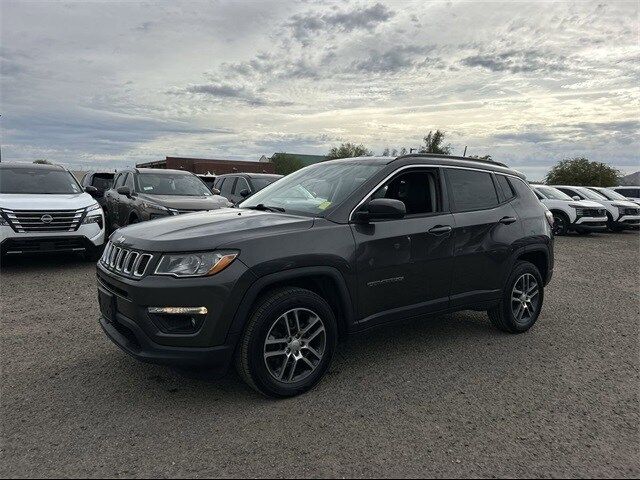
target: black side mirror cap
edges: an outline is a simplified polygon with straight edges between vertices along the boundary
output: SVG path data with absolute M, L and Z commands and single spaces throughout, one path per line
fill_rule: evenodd
M 366 223 L 377 220 L 383 220 L 402 219 L 406 214 L 406 206 L 401 200 L 381 198 L 379 199 L 373 199 L 361 207 L 354 215 L 354 220 L 359 223 Z
M 98 189 L 96 187 L 92 186 L 86 186 L 84 190 L 87 193 L 94 197 L 99 195 L 98 194 L 100 193 Z
M 117 191 L 118 194 L 128 196 L 126 197 L 131 197 L 133 196 L 132 192 L 130 188 L 126 186 L 120 186 L 122 187 L 118 187 L 116 191 Z
M 240 196 L 242 196 L 244 198 L 248 197 L 251 193 L 250 190 L 246 189 L 244 189 L 240 191 Z
M 216 188 L 212 188 L 211 191 L 214 195 L 220 195 L 221 191 L 220 190 Z

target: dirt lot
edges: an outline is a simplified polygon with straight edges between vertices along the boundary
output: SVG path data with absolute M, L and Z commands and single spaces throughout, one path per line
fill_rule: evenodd
M 1 477 L 112 476 L 202 477 L 207 476 L 331 476 L 399 476 L 636 477 L 640 476 L 639 417 L 639 271 L 640 234 L 627 233 L 560 238 L 556 245 L 556 269 L 539 322 L 527 335 L 511 336 L 492 330 L 484 314 L 468 312 L 424 320 L 376 331 L 343 344 L 329 376 L 311 393 L 288 401 L 269 401 L 250 390 L 233 374 L 220 381 L 135 362 L 110 343 L 99 328 L 94 266 L 71 257 L 14 261 L 4 264 L 0 280 L 2 436 L 0 470 Z

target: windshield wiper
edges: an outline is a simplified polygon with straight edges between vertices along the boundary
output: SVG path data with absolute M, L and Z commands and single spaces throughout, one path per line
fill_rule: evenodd
M 285 212 L 285 209 L 281 207 L 272 206 L 268 206 L 261 203 L 254 206 L 244 207 L 241 208 L 243 208 L 263 211 L 282 212 L 280 213 Z

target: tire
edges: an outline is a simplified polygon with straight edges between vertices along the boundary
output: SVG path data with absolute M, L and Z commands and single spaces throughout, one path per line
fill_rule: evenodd
M 331 363 L 337 345 L 337 325 L 334 313 L 329 305 L 323 298 L 311 291 L 295 287 L 285 287 L 271 291 L 256 302 L 237 348 L 235 362 L 238 373 L 247 384 L 263 395 L 274 398 L 286 398 L 301 394 L 315 387 L 323 377 Z M 294 337 L 301 332 L 305 334 L 298 340 Z M 298 330 L 296 323 L 301 326 Z
M 536 266 L 529 262 L 523 261 L 519 261 L 515 265 L 506 284 L 500 304 L 487 312 L 490 319 L 495 327 L 505 332 L 516 334 L 525 332 L 531 328 L 537 320 L 543 305 L 544 295 L 544 287 L 542 278 L 539 271 Z M 518 304 L 518 300 L 514 300 L 515 290 L 524 291 L 522 282 L 523 277 L 528 278 L 531 286 L 531 281 L 535 280 L 537 287 L 537 293 L 533 293 L 526 309 L 522 307 L 522 303 Z M 521 317 L 519 320 L 514 310 L 518 308 L 520 304 Z
M 558 236 L 562 236 L 568 234 L 568 229 L 570 222 L 568 216 L 562 212 L 552 211 L 553 216 L 554 220 L 553 231 L 554 235 Z
M 607 212 L 607 228 L 612 232 L 618 233 L 624 230 L 624 227 L 616 226 L 610 213 Z

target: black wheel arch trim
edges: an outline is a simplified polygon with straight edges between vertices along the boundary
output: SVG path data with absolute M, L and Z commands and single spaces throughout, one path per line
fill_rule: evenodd
M 271 287 L 286 281 L 301 280 L 312 277 L 325 276 L 330 278 L 337 287 L 338 298 L 340 302 L 341 311 L 335 313 L 339 323 L 343 320 L 343 326 L 350 331 L 354 323 L 353 301 L 345 280 L 341 273 L 336 268 L 328 266 L 311 266 L 297 268 L 271 273 L 258 278 L 249 286 L 237 308 L 227 335 L 228 337 L 237 334 L 243 330 L 252 308 L 260 294 Z M 344 315 L 344 319 L 339 319 L 339 314 Z

